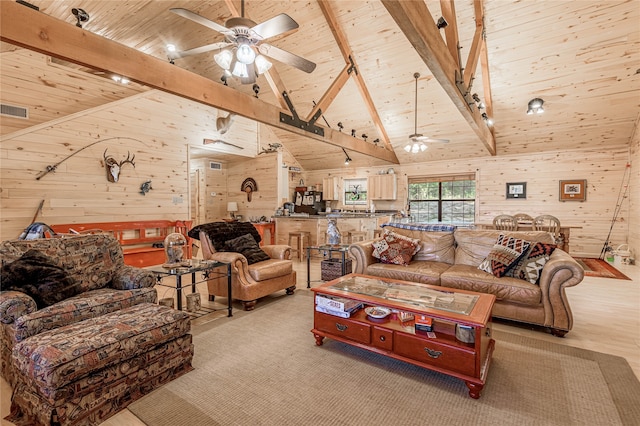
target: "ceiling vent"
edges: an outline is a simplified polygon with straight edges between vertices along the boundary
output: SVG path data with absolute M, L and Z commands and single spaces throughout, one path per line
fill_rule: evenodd
M 16 106 L 4 104 L 0 104 L 0 115 L 13 117 L 15 118 L 28 119 L 28 109 L 25 107 Z
M 210 169 L 213 170 L 222 170 L 222 163 L 218 162 L 210 162 L 209 165 Z

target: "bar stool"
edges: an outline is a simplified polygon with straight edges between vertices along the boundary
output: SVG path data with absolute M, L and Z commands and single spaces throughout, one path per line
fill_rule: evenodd
M 299 231 L 295 232 L 289 232 L 289 244 L 292 248 L 292 252 L 297 250 L 299 261 L 303 261 L 305 257 L 304 250 L 304 239 L 307 238 L 307 245 L 309 245 L 311 241 L 311 237 L 310 232 L 306 231 Z M 292 238 L 296 238 L 298 240 L 294 250 L 292 243 Z
M 365 241 L 366 237 L 366 231 L 349 231 L 348 234 L 348 240 L 350 244 L 357 242 Z

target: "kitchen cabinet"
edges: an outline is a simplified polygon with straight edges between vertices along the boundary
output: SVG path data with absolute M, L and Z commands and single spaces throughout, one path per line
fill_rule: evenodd
M 397 200 L 397 179 L 395 174 L 383 174 L 381 175 L 373 175 L 368 177 L 368 200 Z
M 340 196 L 341 194 L 338 183 L 338 177 L 329 177 L 327 178 L 323 178 L 323 196 L 324 200 L 340 200 Z

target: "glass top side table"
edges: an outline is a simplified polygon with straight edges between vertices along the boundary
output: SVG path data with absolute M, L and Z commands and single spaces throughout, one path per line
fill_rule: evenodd
M 182 280 L 182 276 L 191 274 L 191 285 L 192 293 L 196 293 L 196 284 L 206 281 L 212 274 L 224 274 L 215 270 L 225 266 L 228 285 L 228 317 L 232 317 L 232 293 L 231 264 L 209 260 L 192 259 L 183 266 L 172 268 L 166 268 L 159 265 L 146 268 L 157 275 L 158 285 L 165 287 L 176 288 L 177 309 L 182 311 L 182 290 L 188 287 L 188 285 L 183 285 Z M 173 276 L 176 278 L 176 285 L 173 287 L 163 284 L 162 277 Z M 204 278 L 198 282 L 196 279 L 196 273 L 202 272 Z
M 325 245 L 311 246 L 306 246 L 307 254 L 307 288 L 310 288 L 310 255 L 312 250 L 315 250 L 319 252 L 329 252 L 329 259 L 332 259 L 332 253 L 336 252 L 340 253 L 340 257 L 342 266 L 342 275 L 346 274 L 345 256 L 348 251 L 349 245 L 337 245 L 323 244 Z

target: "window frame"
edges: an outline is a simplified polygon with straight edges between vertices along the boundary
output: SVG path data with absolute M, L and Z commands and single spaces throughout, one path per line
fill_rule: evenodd
M 458 173 L 458 174 L 424 176 L 413 176 L 408 178 L 407 193 L 407 203 L 410 212 L 416 209 L 411 209 L 412 203 L 437 203 L 437 221 L 432 221 L 427 220 L 423 223 L 447 223 L 462 225 L 470 225 L 475 223 L 475 219 L 477 212 L 477 178 L 475 173 Z M 474 198 L 455 198 L 447 199 L 443 198 L 443 184 L 446 184 L 458 181 L 473 181 Z M 411 184 L 434 183 L 438 182 L 438 194 L 437 199 L 432 198 L 420 199 L 411 199 Z M 451 221 L 443 222 L 443 210 L 446 203 L 459 203 L 462 210 L 462 221 Z M 467 203 L 472 203 L 473 211 L 469 221 L 465 221 L 466 216 L 464 212 L 468 205 Z M 428 211 L 422 214 L 430 214 Z M 410 215 L 416 217 L 412 214 Z

